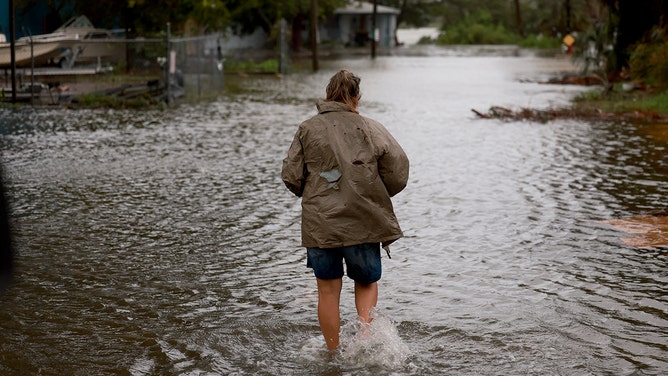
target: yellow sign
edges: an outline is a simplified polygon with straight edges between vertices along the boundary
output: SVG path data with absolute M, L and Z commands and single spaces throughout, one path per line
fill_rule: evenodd
M 569 34 L 567 34 L 563 39 L 563 43 L 567 46 L 569 47 L 573 45 L 575 41 L 574 37 Z

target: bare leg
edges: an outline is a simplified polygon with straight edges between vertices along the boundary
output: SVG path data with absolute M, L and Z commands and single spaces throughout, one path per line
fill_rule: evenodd
M 321 329 L 323 335 L 328 349 L 335 350 L 339 344 L 340 320 L 340 315 L 339 306 L 342 287 L 342 278 L 329 280 L 317 279 L 318 293 L 318 316 Z
M 376 306 L 378 297 L 378 286 L 377 282 L 369 284 L 362 284 L 355 281 L 355 302 L 358 315 L 363 323 L 369 323 L 373 320 L 369 316 L 370 310 Z

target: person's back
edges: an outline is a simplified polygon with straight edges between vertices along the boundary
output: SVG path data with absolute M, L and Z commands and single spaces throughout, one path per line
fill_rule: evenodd
M 406 185 L 408 162 L 397 143 L 381 124 L 351 111 L 343 103 L 322 101 L 318 104 L 319 114 L 301 124 L 297 133 L 301 150 L 291 149 L 287 160 L 298 161 L 296 165 L 286 164 L 283 172 L 292 171 L 289 176 L 283 176 L 290 182 L 302 178 L 294 176 L 305 170 L 303 183 L 289 183 L 293 187 L 301 186 L 303 212 L 302 233 L 302 245 L 306 247 L 332 248 L 370 242 L 388 242 L 403 236 L 394 213 L 390 198 Z M 292 152 L 302 153 L 304 158 L 291 158 Z M 406 168 L 381 168 L 405 164 Z
M 318 310 L 321 327 L 329 349 L 338 347 L 339 313 L 339 299 L 341 290 L 344 258 L 348 276 L 354 280 L 357 311 L 363 322 L 370 322 L 369 310 L 377 305 L 377 282 L 381 277 L 380 245 L 385 246 L 403 236 L 393 209 L 390 197 L 401 191 L 407 185 L 409 164 L 404 151 L 382 124 L 358 114 L 357 105 L 360 98 L 359 77 L 344 69 L 333 76 L 327 88 L 327 100 L 317 102 L 318 114 L 300 124 L 282 167 L 282 178 L 286 186 L 296 195 L 302 198 L 302 245 L 307 248 L 307 266 L 312 267 L 318 283 L 319 299 Z

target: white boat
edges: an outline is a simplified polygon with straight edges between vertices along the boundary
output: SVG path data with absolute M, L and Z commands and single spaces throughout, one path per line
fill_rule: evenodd
M 79 63 L 118 63 L 124 56 L 125 45 L 123 37 L 119 35 L 113 30 L 95 28 L 86 16 L 81 16 L 71 19 L 52 33 L 20 38 L 15 41 L 15 63 L 17 67 L 30 67 L 33 59 L 35 66 L 53 65 L 72 66 L 74 62 Z M 0 67 L 9 67 L 11 63 L 10 48 L 10 42 L 0 42 Z
M 72 40 L 69 36 L 52 33 L 52 34 L 33 37 L 31 43 L 30 38 L 19 38 L 15 43 L 15 63 L 17 67 L 26 67 L 31 65 L 33 58 L 35 66 L 45 65 L 51 63 L 54 59 L 72 48 L 77 40 Z M 10 42 L 0 42 L 0 67 L 11 67 Z

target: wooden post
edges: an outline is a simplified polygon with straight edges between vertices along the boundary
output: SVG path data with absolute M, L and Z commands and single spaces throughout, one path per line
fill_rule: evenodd
M 10 33 L 10 63 L 11 69 L 12 103 L 16 103 L 17 99 L 16 70 L 15 43 L 15 11 L 14 0 L 9 1 Z
M 166 94 L 166 102 L 168 106 L 171 105 L 172 98 L 171 97 L 170 71 L 171 63 L 171 44 L 170 39 L 171 35 L 171 26 L 169 22 L 167 22 L 166 27 L 166 60 L 164 69 L 165 69 L 164 75 Z
M 372 23 L 371 28 L 372 28 L 371 33 L 371 58 L 375 60 L 376 54 L 376 42 L 377 12 L 377 0 L 374 0 L 373 3 Z
M 34 46 L 33 39 L 31 33 L 29 35 L 30 44 L 31 58 L 31 89 L 30 87 L 31 95 L 31 105 L 34 106 L 34 70 L 35 66 L 34 51 Z
M 311 0 L 311 8 L 310 33 L 311 39 L 312 61 L 312 68 L 314 72 L 318 71 L 318 43 L 317 39 L 318 19 L 318 4 L 317 0 Z
M 287 50 L 287 22 L 285 18 L 280 18 L 280 57 L 279 72 L 281 75 L 285 75 L 287 70 L 286 68 Z
M 521 16 L 521 11 L 520 7 L 519 0 L 514 0 L 515 6 L 516 18 L 516 22 L 518 34 L 522 37 L 524 37 L 524 32 L 523 32 Z
M 566 34 L 570 34 L 571 32 L 571 4 L 570 0 L 566 0 L 566 24 Z

